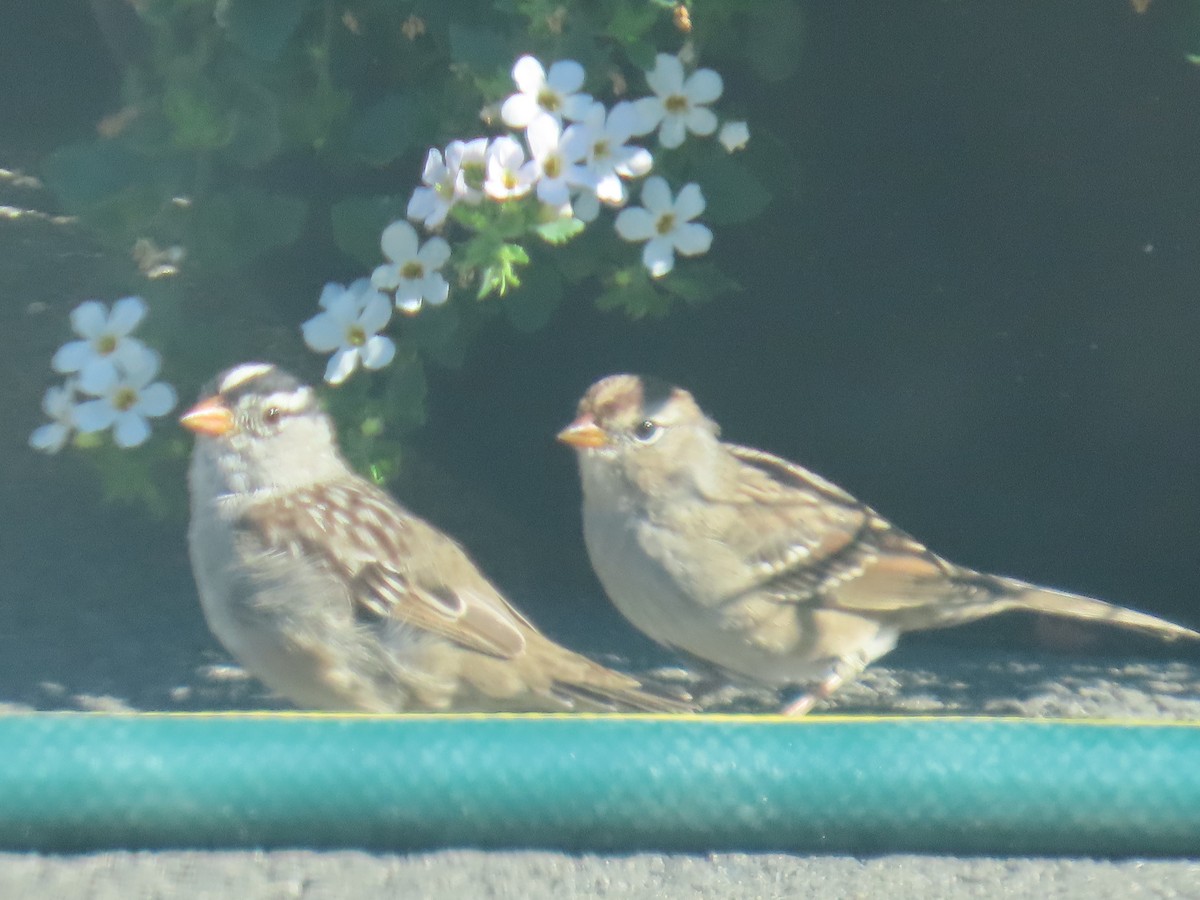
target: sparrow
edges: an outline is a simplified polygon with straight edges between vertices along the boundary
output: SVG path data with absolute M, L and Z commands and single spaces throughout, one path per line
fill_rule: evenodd
M 645 691 L 637 679 L 604 667 L 551 641 L 501 595 L 455 541 L 408 511 L 377 486 L 354 472 L 338 450 L 334 427 L 313 389 L 272 364 L 246 363 L 224 371 L 180 421 L 197 436 L 189 470 L 190 513 L 189 552 L 203 612 L 213 634 L 250 673 L 298 707 L 332 711 L 478 710 L 529 711 L 606 710 L 683 711 L 689 704 Z
M 1200 639 L 1200 633 L 1159 618 L 1095 599 L 972 570 L 944 560 L 845 491 L 816 474 L 769 453 L 720 441 L 718 424 L 705 414 L 687 390 L 648 378 L 619 373 L 596 382 L 581 398 L 576 417 L 557 437 L 576 450 L 582 486 L 583 531 L 589 559 L 610 600 L 631 623 L 661 645 L 682 650 L 736 674 L 776 688 L 800 685 L 806 689 L 782 712 L 801 716 L 894 647 L 903 632 L 952 626 L 1015 609 L 1107 623 L 1168 639 Z

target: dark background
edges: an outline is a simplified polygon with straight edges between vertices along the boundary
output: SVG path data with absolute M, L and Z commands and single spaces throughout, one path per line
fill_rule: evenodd
M 746 288 L 740 294 L 651 323 L 595 312 L 591 296 L 571 297 L 545 330 L 522 337 L 498 320 L 478 339 L 461 371 L 432 368 L 428 426 L 416 439 L 423 456 L 440 466 L 449 493 L 416 492 L 412 505 L 461 536 L 501 585 L 555 635 L 592 647 L 640 646 L 605 602 L 583 555 L 573 458 L 552 440 L 591 380 L 620 369 L 654 373 L 689 387 L 731 440 L 778 453 L 823 473 L 955 562 L 1103 597 L 1199 626 L 1197 544 L 1200 520 L 1200 68 L 1184 59 L 1183 18 L 1195 5 L 1158 0 L 1140 17 L 1123 2 L 998 3 L 988 2 L 804 4 L 805 39 L 796 77 L 774 86 L 727 77 L 727 94 L 748 104 L 750 126 L 780 133 L 801 161 L 799 180 L 762 219 L 740 229 L 717 229 L 713 252 Z M 65 313 L 85 296 L 113 297 L 57 266 L 26 286 L 19 254 L 46 250 L 11 238 L 2 257 L 5 380 L 38 388 L 1 400 L 9 426 L 0 451 L 13 460 L 3 492 L 7 523 L 0 524 L 0 611 L 9 640 L 38 627 L 59 607 L 27 603 L 42 594 L 110 620 L 149 593 L 176 597 L 157 614 L 201 629 L 183 552 L 183 526 L 106 503 L 70 457 L 34 458 L 23 442 L 34 425 L 49 354 L 66 337 Z M 35 171 L 44 152 L 91 132 L 97 119 L 118 107 L 118 73 L 84 3 L 55 0 L 8 10 L 0 57 L 0 165 Z M 946 642 L 991 640 L 995 633 L 979 628 L 937 636 Z M 127 622 L 152 655 L 145 614 Z M 34 295 L 51 304 L 53 315 L 24 314 Z M 340 272 L 313 272 L 310 297 Z M 95 597 L 106 590 L 118 603 L 96 609 Z

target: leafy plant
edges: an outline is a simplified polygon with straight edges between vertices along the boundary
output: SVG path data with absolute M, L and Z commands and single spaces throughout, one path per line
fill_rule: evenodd
M 97 138 L 57 149 L 45 159 L 41 173 L 62 204 L 119 253 L 137 252 L 142 273 L 158 279 L 149 284 L 131 278 L 130 288 L 153 296 L 147 329 L 163 352 L 165 372 L 186 390 L 201 384 L 237 350 L 287 360 L 300 358 L 299 322 L 312 312 L 312 302 L 261 289 L 282 282 L 278 268 L 324 260 L 330 269 L 375 273 L 402 313 L 391 320 L 397 353 L 389 366 L 329 393 L 348 453 L 360 468 L 385 481 L 399 466 L 404 435 L 424 422 L 425 365 L 460 365 L 482 320 L 500 314 L 520 332 L 547 328 L 565 297 L 592 297 L 600 309 L 622 311 L 634 321 L 734 293 L 738 287 L 716 259 L 688 259 L 708 249 L 697 231 L 643 250 L 602 226 L 605 206 L 633 205 L 646 167 L 631 161 L 601 187 L 576 181 L 555 192 L 546 152 L 534 146 L 533 125 L 504 118 L 514 91 L 514 60 L 528 72 L 568 60 L 586 73 L 580 90 L 604 105 L 586 123 L 558 115 L 551 136 L 556 152 L 586 124 L 593 148 L 583 164 L 599 179 L 595 153 L 610 138 L 595 130 L 641 104 L 641 139 L 656 178 L 704 190 L 703 221 L 723 228 L 751 222 L 770 204 L 779 173 L 791 165 L 787 146 L 757 123 L 750 152 L 730 155 L 744 139 L 716 137 L 716 117 L 706 109 L 721 78 L 696 64 L 701 52 L 748 79 L 778 80 L 790 76 L 803 23 L 793 3 L 718 0 L 700 7 L 664 0 L 468 0 L 451 4 L 406 0 L 136 0 L 132 22 L 144 51 L 126 64 L 120 110 L 104 121 Z M 406 216 L 449 242 L 450 257 L 432 273 L 444 276 L 449 294 L 400 303 L 417 261 L 382 260 L 380 234 Z M 468 146 L 461 190 L 440 217 L 414 213 L 415 192 L 438 189 L 429 178 L 431 160 L 448 169 L 456 141 Z M 486 183 L 499 141 L 511 140 L 537 169 L 527 191 L 499 197 Z M 702 109 L 685 143 L 667 137 L 675 100 Z M 107 467 L 124 497 L 137 496 L 128 462 Z M 689 79 L 673 99 L 653 89 L 666 73 Z M 667 233 L 670 217 L 659 216 L 650 235 Z M 654 276 L 638 259 L 658 258 Z M 250 325 L 230 335 L 233 317 Z

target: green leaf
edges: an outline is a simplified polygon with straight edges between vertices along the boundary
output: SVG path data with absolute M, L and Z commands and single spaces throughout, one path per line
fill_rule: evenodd
M 416 315 L 402 319 L 401 329 L 406 339 L 419 349 L 423 355 L 449 368 L 461 367 L 466 351 L 467 339 L 461 316 L 453 304 L 447 303 L 437 307 L 425 306 Z
M 481 233 L 472 237 L 460 245 L 455 255 L 455 259 L 462 268 L 468 271 L 485 268 L 493 263 L 500 249 L 502 242 L 489 233 Z
M 274 194 L 255 188 L 245 188 L 233 193 L 216 193 L 206 195 L 196 201 L 191 218 L 189 247 L 196 260 L 217 270 L 240 268 L 267 251 L 293 242 L 303 229 L 308 207 L 305 201 L 288 195 Z
M 496 236 L 504 240 L 514 240 L 525 236 L 535 225 L 541 212 L 541 204 L 531 195 L 519 200 L 511 200 L 496 204 L 484 203 L 485 207 L 489 206 L 498 211 L 489 226 Z
M 298 84 L 291 85 L 294 95 L 286 97 L 281 110 L 285 131 L 298 144 L 320 149 L 326 146 L 334 132 L 340 133 L 343 127 L 342 123 L 352 107 L 353 96 L 350 90 L 336 86 L 323 79 L 311 89 L 302 93 Z
M 475 205 L 457 203 L 451 209 L 449 217 L 471 231 L 476 232 L 481 239 L 492 242 L 491 246 L 505 240 L 513 240 L 524 236 L 536 225 L 540 206 L 533 197 L 497 202 L 485 201 Z
M 458 203 L 451 207 L 449 218 L 474 232 L 483 232 L 490 227 L 494 214 L 491 204 L 470 205 L 462 203 Z
M 621 44 L 628 47 L 636 44 L 643 39 L 663 15 L 663 10 L 643 1 L 642 3 L 619 3 L 615 6 L 612 17 L 605 28 L 606 34 Z
M 264 61 L 273 61 L 277 59 L 289 39 L 312 4 L 313 0 L 227 0 L 218 22 L 225 27 L 230 40 L 248 54 Z
M 529 264 L 529 257 L 527 251 L 520 244 L 504 243 L 498 246 L 491 262 L 483 268 L 480 278 L 480 286 L 477 299 L 483 299 L 492 294 L 503 297 L 511 290 L 521 285 L 521 279 L 516 270 Z
M 331 212 L 331 218 L 334 242 L 341 251 L 372 268 L 381 262 L 380 238 L 383 231 L 392 222 L 405 218 L 407 198 L 397 195 L 381 195 L 372 197 L 356 197 L 343 200 L 333 205 Z
M 321 393 L 324 406 L 336 421 L 341 451 L 353 468 L 378 484 L 383 484 L 397 472 L 402 454 L 400 445 L 389 436 L 388 422 L 392 419 L 386 396 L 381 397 L 378 389 L 379 379 L 389 377 L 390 371 L 382 373 L 359 373 L 335 389 L 323 389 Z
M 503 302 L 503 309 L 508 320 L 518 331 L 531 332 L 542 328 L 550 319 L 562 300 L 563 292 L 563 281 L 558 271 L 543 260 L 538 266 L 531 267 L 527 272 L 519 289 L 511 292 Z
M 664 290 L 690 304 L 708 302 L 719 297 L 743 290 L 741 285 L 725 274 L 713 262 L 697 262 L 689 260 L 678 263 L 674 269 L 659 281 Z
M 118 250 L 124 255 L 138 239 L 154 233 L 159 225 L 169 222 L 177 211 L 166 206 L 166 201 L 162 189 L 154 184 L 145 184 L 131 187 L 103 199 L 80 212 L 80 216 L 96 233 L 98 239 L 108 246 Z M 173 233 L 168 225 L 165 233 Z
M 706 223 L 718 225 L 741 224 L 752 220 L 762 213 L 770 203 L 772 195 L 750 171 L 738 161 L 725 155 L 715 155 L 697 164 L 695 171 L 696 180 L 700 183 L 706 202 L 706 208 L 701 218 Z
M 629 258 L 630 244 L 621 240 L 612 228 L 591 228 L 584 236 L 557 249 L 554 255 L 555 262 L 568 283 L 577 283 L 606 270 L 614 265 L 623 263 Z
M 539 236 L 548 243 L 556 246 L 563 245 L 585 230 L 585 223 L 578 219 L 568 216 L 564 216 L 536 226 L 536 231 Z
M 614 273 L 606 290 L 599 295 L 595 301 L 598 308 L 605 311 L 622 309 L 632 319 L 637 320 L 645 317 L 658 318 L 664 317 L 670 309 L 670 297 L 653 283 L 645 269 L 639 265 L 619 270 Z
M 402 343 L 398 348 L 397 356 L 387 371 L 388 378 L 383 397 L 383 406 L 389 419 L 401 433 L 419 430 L 426 422 L 426 409 L 427 383 L 423 364 L 414 347 Z
M 41 173 L 47 186 L 55 195 L 65 211 L 81 216 L 105 244 L 119 249 L 125 255 L 137 238 L 150 235 L 178 210 L 169 204 L 169 198 L 187 190 L 189 170 L 185 160 L 175 156 L 164 158 L 145 158 L 120 141 L 96 141 L 67 146 L 51 154 L 42 166 Z
M 95 442 L 77 441 L 77 446 L 84 447 L 97 471 L 105 503 L 141 508 L 154 518 L 182 520 L 186 514 L 187 501 L 180 482 L 189 448 L 185 441 L 167 439 L 162 434 L 153 434 L 145 444 L 132 448 L 117 448 L 107 434 L 79 436 L 96 438 Z
M 145 177 L 146 160 L 117 141 L 88 141 L 65 146 L 55 151 L 45 160 L 42 171 L 45 182 L 67 209 L 73 212 L 80 212 L 136 184 Z
M 364 111 L 350 128 L 350 148 L 370 164 L 385 165 L 418 145 L 429 130 L 427 111 L 410 96 L 396 93 L 388 95 Z
M 163 97 L 162 107 L 163 113 L 172 126 L 171 139 L 175 146 L 183 150 L 205 152 L 219 149 L 229 142 L 233 133 L 233 125 L 227 110 L 221 107 L 215 98 L 206 95 L 199 84 L 170 83 Z
M 283 135 L 279 105 L 273 93 L 257 83 L 248 83 L 235 100 L 231 115 L 232 132 L 228 141 L 222 149 L 222 154 L 242 166 L 256 167 L 272 159 L 282 149 Z

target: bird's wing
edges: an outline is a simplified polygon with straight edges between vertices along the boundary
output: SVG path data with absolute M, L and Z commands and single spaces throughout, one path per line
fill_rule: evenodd
M 752 546 L 742 548 L 757 573 L 757 591 L 778 601 L 828 607 L 882 616 L 903 615 L 941 603 L 948 618 L 954 617 L 951 607 L 973 607 L 995 600 L 1001 581 L 954 565 L 938 556 L 840 488 L 804 468 L 762 451 L 726 444 L 742 465 L 739 492 L 746 500 L 742 521 L 749 526 L 736 529 Z
M 255 520 L 270 547 L 318 556 L 351 586 L 358 616 L 400 621 L 440 635 L 470 649 L 503 658 L 514 658 L 526 648 L 526 631 L 537 631 L 486 579 L 457 543 L 418 517 L 409 513 L 368 482 L 360 480 L 344 484 L 320 485 L 250 507 L 246 515 Z
M 771 454 L 749 448 L 725 444 L 737 463 L 735 483 L 710 506 L 721 518 L 722 539 L 749 568 L 755 585 L 790 578 L 798 594 L 812 594 L 831 567 L 843 565 L 856 556 L 863 536 L 869 530 L 873 513 L 849 494 L 814 473 Z

